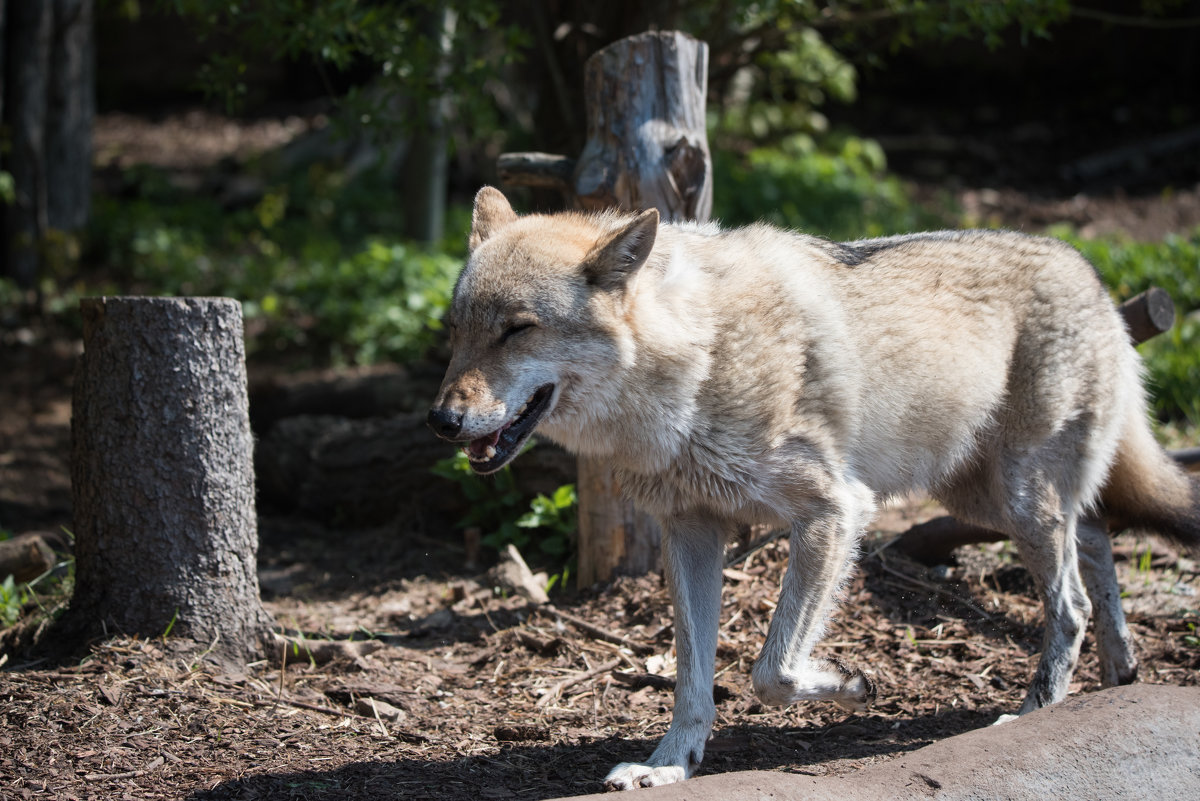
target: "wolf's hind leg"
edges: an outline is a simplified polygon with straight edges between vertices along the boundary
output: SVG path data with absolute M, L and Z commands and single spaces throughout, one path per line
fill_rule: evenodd
M 674 711 L 669 729 L 646 763 L 621 763 L 612 769 L 604 781 L 610 789 L 624 790 L 678 782 L 690 777 L 701 762 L 715 716 L 713 684 L 719 620 L 725 530 L 713 520 L 700 520 L 665 522 L 662 542 L 664 567 L 673 602 L 677 660 L 677 672 Z
M 1080 569 L 1093 607 L 1093 620 L 1102 682 L 1105 687 L 1128 684 L 1136 680 L 1138 664 L 1133 648 L 1131 635 L 1126 624 L 1121 603 L 1120 590 L 1115 571 L 1109 534 L 1101 522 L 1089 519 L 1080 521 L 1077 530 Z
M 875 696 L 875 686 L 863 673 L 836 663 L 811 660 L 811 654 L 836 603 L 836 595 L 844 581 L 856 553 L 860 534 L 874 507 L 870 492 L 864 486 L 843 486 L 827 504 L 823 514 L 792 528 L 789 564 L 783 580 L 778 604 L 771 621 L 766 641 L 752 671 L 752 678 L 756 694 L 765 704 L 785 705 L 804 700 L 832 700 L 852 710 L 862 710 Z
M 1080 574 L 1076 540 L 1077 527 L 1074 512 L 1051 514 L 1049 501 L 1043 508 L 1044 514 L 1029 515 L 1024 525 L 1016 525 L 1010 533 L 1016 543 L 1023 563 L 1030 572 L 1043 602 L 1045 619 L 1042 654 L 1019 714 L 1023 714 L 1059 701 L 1066 697 L 1070 680 L 1076 666 L 1091 608 Z

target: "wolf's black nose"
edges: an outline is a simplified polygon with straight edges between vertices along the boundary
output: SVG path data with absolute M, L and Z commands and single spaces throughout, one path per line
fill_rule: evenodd
M 427 425 L 439 436 L 449 439 L 458 435 L 462 429 L 463 415 L 444 408 L 435 407 L 431 409 L 427 417 Z

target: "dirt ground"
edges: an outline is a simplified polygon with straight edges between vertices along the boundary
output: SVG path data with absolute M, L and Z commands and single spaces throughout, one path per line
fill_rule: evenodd
M 417 516 L 371 530 L 333 530 L 295 518 L 265 517 L 260 522 L 260 580 L 266 605 L 282 628 L 313 643 L 313 659 L 290 652 L 235 669 L 205 659 L 206 645 L 179 639 L 115 639 L 96 645 L 85 658 L 55 664 L 10 648 L 0 661 L 0 799 L 464 799 L 547 798 L 598 791 L 609 766 L 646 757 L 669 723 L 673 669 L 671 621 L 663 581 L 654 575 L 566 593 L 537 608 L 493 590 L 480 568 L 466 569 L 461 535 L 448 525 Z M 863 715 L 851 715 L 828 703 L 764 709 L 749 690 L 749 669 L 763 640 L 789 550 L 785 540 L 729 551 L 716 679 L 718 721 L 701 771 L 771 769 L 819 775 L 849 771 L 988 723 L 1017 707 L 1038 657 L 1041 617 L 1028 575 L 1004 543 L 962 548 L 950 564 L 929 568 L 909 561 L 888 545 L 896 534 L 940 511 L 916 497 L 883 512 L 865 541 L 860 566 L 819 652 L 863 668 L 878 682 L 879 700 Z M 14 531 L 54 531 L 70 523 L 69 460 L 70 375 L 77 344 L 0 328 L 0 524 Z M 1154 541 L 1123 535 L 1117 539 L 1118 565 L 1144 682 L 1194 686 L 1200 682 L 1200 573 L 1195 562 Z M 1025 200 L 998 190 L 976 191 L 980 216 L 997 215 L 1018 228 L 1071 213 L 1077 225 L 1118 225 L 1136 235 L 1200 225 L 1200 194 L 1195 190 L 1135 202 L 1120 198 Z M 1097 666 L 1089 634 L 1072 690 L 1098 690 Z M 0 644 L 27 642 L 33 630 L 0 633 Z

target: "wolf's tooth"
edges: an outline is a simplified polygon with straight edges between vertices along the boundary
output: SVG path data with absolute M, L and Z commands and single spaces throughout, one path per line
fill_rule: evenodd
M 524 414 L 527 408 L 527 404 L 523 404 L 517 412 L 518 416 Z
M 485 453 L 487 459 L 493 459 L 496 455 L 496 449 L 492 446 L 487 446 Z

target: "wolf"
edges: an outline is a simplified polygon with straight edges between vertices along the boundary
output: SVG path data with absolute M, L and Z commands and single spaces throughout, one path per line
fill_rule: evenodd
M 1139 362 L 1121 319 L 1091 265 L 1063 241 L 1000 231 L 939 232 L 839 243 L 759 224 L 726 231 L 714 225 L 661 223 L 658 212 L 518 216 L 500 191 L 485 186 L 475 198 L 468 257 L 446 316 L 452 359 L 427 421 L 436 434 L 463 447 L 475 472 L 489 474 L 510 462 L 533 433 L 610 464 L 625 492 L 661 524 L 664 568 L 674 608 L 678 668 L 673 720 L 646 762 L 617 764 L 604 780 L 614 790 L 686 780 L 700 765 L 715 716 L 712 692 L 725 541 L 740 523 L 787 528 L 791 555 L 765 642 L 752 670 L 753 691 L 768 705 L 823 699 L 861 710 L 877 692 L 863 672 L 811 656 L 878 501 L 914 490 L 926 490 L 960 518 L 1010 535 L 1035 582 L 1046 614 L 1042 654 L 1019 714 L 1064 699 L 1093 611 L 1102 679 L 1107 686 L 1133 681 L 1138 666 L 1121 609 L 1107 526 L 1151 529 L 1192 547 L 1200 545 L 1200 491 L 1157 445 L 1149 425 Z

